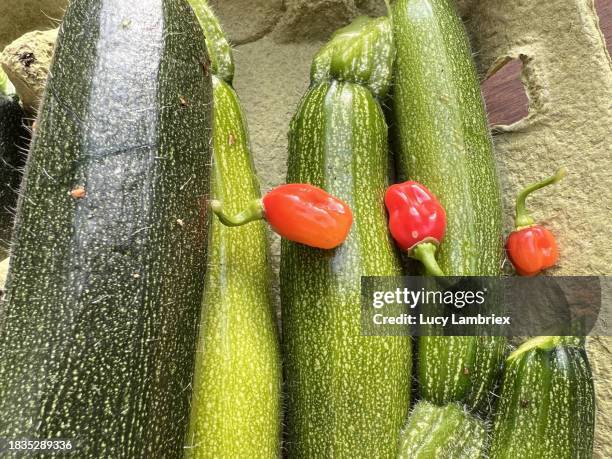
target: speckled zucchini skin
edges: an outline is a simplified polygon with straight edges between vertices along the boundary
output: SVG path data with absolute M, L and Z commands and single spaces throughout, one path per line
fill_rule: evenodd
M 414 408 L 401 434 L 398 459 L 429 459 L 433 458 L 448 459 L 477 459 L 485 457 L 486 431 L 483 422 L 466 411 L 458 404 L 451 403 L 441 407 L 422 400 Z
M 291 124 L 287 182 L 309 183 L 321 187 L 347 202 L 353 211 L 354 222 L 346 242 L 333 251 L 318 250 L 287 241 L 282 242 L 281 269 L 281 298 L 283 310 L 283 338 L 287 409 L 286 416 L 288 457 L 303 458 L 390 458 L 396 456 L 399 432 L 408 410 L 411 378 L 411 343 L 408 337 L 361 336 L 360 319 L 360 277 L 370 275 L 400 275 L 401 265 L 387 231 L 383 197 L 387 182 L 387 129 L 380 106 L 368 89 L 352 83 L 332 81 L 316 84 L 307 92 Z
M 118 0 L 81 0 L 71 2 L 62 24 L 18 206 L 6 296 L 0 319 L 0 437 L 7 439 L 71 439 L 75 457 L 182 457 L 187 425 L 198 321 L 204 286 L 207 239 L 206 199 L 209 189 L 212 90 L 202 32 L 190 7 L 182 0 L 147 0 L 135 3 Z M 77 199 L 68 193 L 81 185 L 87 195 Z
M 466 34 L 452 0 L 396 0 L 392 7 L 394 35 L 396 51 L 394 95 L 395 141 L 400 178 L 415 180 L 425 184 L 439 199 L 447 212 L 447 233 L 438 250 L 437 259 L 442 270 L 449 276 L 492 276 L 500 274 L 502 245 L 501 202 L 492 144 L 482 97 Z M 491 388 L 503 358 L 505 339 L 498 337 L 423 337 L 419 339 L 418 372 L 421 394 L 425 399 L 438 404 L 463 400 L 473 406 L 482 404 Z
M 7 96 L 0 94 L 0 255 L 7 255 L 13 224 L 14 209 L 17 201 L 17 193 L 22 175 L 22 170 L 26 155 L 22 150 L 26 145 L 28 134 L 23 124 L 24 112 L 15 96 Z
M 234 228 L 223 226 L 217 218 L 212 219 L 206 285 L 194 379 L 190 427 L 186 442 L 185 456 L 196 458 L 278 458 L 280 451 L 281 421 L 281 387 L 282 379 L 279 338 L 270 284 L 269 254 L 265 222 L 260 221 Z M 213 152 L 213 197 L 223 202 L 226 210 L 232 215 L 247 207 L 250 201 L 261 198 L 250 151 L 246 120 L 236 94 L 230 84 L 232 76 L 226 64 L 219 76 L 213 75 L 214 101 Z M 207 36 L 207 45 L 213 59 L 213 72 L 218 71 L 214 62 L 227 63 L 232 61 L 229 48 L 216 43 L 220 40 L 227 44 L 211 11 L 201 2 L 193 2 L 199 4 L 198 15 L 206 34 L 211 29 L 214 33 Z
M 495 420 L 490 457 L 494 459 L 517 459 L 528 458 L 557 459 L 580 459 L 592 457 L 595 413 L 594 388 L 591 370 L 584 347 L 562 341 L 561 337 L 546 337 L 561 340 L 550 346 L 551 341 L 534 347 L 518 354 L 512 354 L 508 359 Z
M 265 223 L 261 221 L 235 228 L 225 227 L 215 217 L 211 225 L 208 268 L 195 373 L 190 426 L 187 442 L 186 457 L 203 458 L 277 458 L 280 450 L 281 416 L 281 385 L 282 379 L 279 339 L 271 293 L 267 237 Z M 259 185 L 255 176 L 249 149 L 247 127 L 236 93 L 227 83 L 213 76 L 215 112 L 214 123 L 214 165 L 213 196 L 223 201 L 230 213 L 236 213 L 247 206 L 250 200 L 260 198 Z

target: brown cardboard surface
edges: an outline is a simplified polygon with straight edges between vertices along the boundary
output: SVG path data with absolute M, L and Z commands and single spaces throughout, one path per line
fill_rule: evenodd
M 612 274 L 612 234 L 610 218 L 612 214 L 612 176 L 609 168 L 612 158 L 612 66 L 591 0 L 559 0 L 552 2 L 477 0 L 467 8 L 467 22 L 482 73 L 490 72 L 504 58 L 520 58 L 523 63 L 523 79 L 530 102 L 529 117 L 509 126 L 500 126 L 495 136 L 497 156 L 503 181 L 505 208 L 511 210 L 513 196 L 520 186 L 551 173 L 557 166 L 564 165 L 570 170 L 567 179 L 557 186 L 543 191 L 530 200 L 535 215 L 557 234 L 562 251 L 560 264 L 551 274 L 565 275 Z M 595 457 L 609 457 L 612 446 L 612 339 L 600 337 L 588 341 L 588 349 L 594 373 L 598 404 Z
M 67 0 L 1 0 L 0 27 L 0 50 L 9 43 L 25 33 L 34 30 L 45 30 L 57 27 L 68 2 Z
M 592 0 L 460 0 L 459 4 L 469 32 L 478 66 L 483 77 L 491 73 L 509 59 L 518 57 L 523 63 L 523 79 L 530 105 L 529 116 L 511 125 L 495 127 L 496 154 L 503 187 L 507 230 L 511 229 L 513 197 L 521 186 L 546 176 L 563 164 L 569 171 L 568 177 L 560 184 L 541 191 L 530 200 L 529 205 L 537 219 L 557 233 L 561 250 L 561 262 L 550 274 L 563 275 L 612 274 L 612 170 L 612 65 L 599 27 Z M 310 61 L 319 46 L 334 30 L 359 14 L 384 12 L 383 0 L 217 0 L 219 15 L 229 34 L 240 45 L 235 48 L 236 68 L 235 86 L 247 113 L 256 165 L 264 192 L 283 182 L 285 177 L 288 124 L 299 99 L 307 87 Z M 596 434 L 595 458 L 609 457 L 612 450 L 612 338 L 589 339 L 588 348 L 595 376 L 598 408 Z M 0 46 L 9 29 L 14 36 L 15 11 L 10 18 L 0 17 Z M 278 267 L 278 237 L 273 236 L 274 265 Z M 62 3 L 25 1 L 18 4 Z
M 0 64 L 14 85 L 26 111 L 30 114 L 35 113 L 40 103 L 40 99 L 44 90 L 50 61 L 52 57 L 55 41 L 57 37 L 57 29 L 52 29 L 45 31 L 35 31 L 29 32 L 7 45 L 0 55 Z

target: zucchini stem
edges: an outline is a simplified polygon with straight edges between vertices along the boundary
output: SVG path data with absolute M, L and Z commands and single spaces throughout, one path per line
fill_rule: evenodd
M 261 199 L 256 199 L 249 203 L 246 209 L 233 216 L 230 216 L 225 213 L 223 209 L 223 203 L 218 200 L 212 200 L 210 203 L 211 208 L 223 225 L 230 227 L 242 226 L 253 221 L 264 219 L 264 207 Z
M 525 353 L 533 349 L 539 349 L 544 351 L 548 351 L 558 346 L 566 345 L 565 346 L 581 347 L 584 346 L 584 337 L 566 336 L 538 336 L 540 337 L 535 337 L 528 340 L 522 344 L 507 357 L 507 362 L 510 363 L 518 358 Z
M 430 242 L 422 242 L 412 249 L 410 253 L 410 256 L 420 261 L 424 265 L 427 275 L 434 276 L 445 276 L 444 272 L 440 268 L 435 257 L 437 246 Z
M 515 225 L 517 229 L 533 225 L 536 222 L 526 209 L 526 199 L 531 193 L 546 186 L 557 183 L 565 177 L 567 170 L 563 167 L 558 169 L 554 175 L 542 181 L 530 185 L 525 188 L 518 194 L 516 202 Z

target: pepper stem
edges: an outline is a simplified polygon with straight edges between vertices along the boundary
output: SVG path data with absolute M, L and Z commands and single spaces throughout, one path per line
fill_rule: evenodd
M 424 266 L 427 274 L 433 276 L 445 276 L 444 272 L 440 268 L 436 260 L 435 255 L 437 249 L 436 245 L 430 242 L 422 242 L 414 247 L 410 252 L 410 256 L 420 261 Z
M 264 217 L 264 208 L 261 198 L 250 202 L 246 209 L 233 216 L 227 215 L 224 211 L 222 202 L 217 200 L 212 200 L 210 203 L 211 208 L 224 226 L 232 227 L 241 226 L 250 222 L 263 219 Z
M 528 212 L 526 208 L 526 199 L 531 193 L 546 186 L 557 183 L 566 175 L 567 171 L 564 167 L 558 169 L 554 175 L 542 181 L 529 185 L 520 192 L 517 197 L 516 204 L 515 225 L 517 229 L 528 226 L 533 225 L 535 221 Z

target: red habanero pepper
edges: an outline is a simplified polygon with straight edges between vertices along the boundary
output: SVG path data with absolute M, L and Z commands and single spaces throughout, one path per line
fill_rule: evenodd
M 430 190 L 420 183 L 412 181 L 408 181 L 403 183 L 390 186 L 385 195 L 385 202 L 389 215 L 389 228 L 391 234 L 400 248 L 423 263 L 428 275 L 445 276 L 436 261 L 435 256 L 436 249 L 443 238 L 446 230 L 446 215 L 445 210 Z
M 347 237 L 352 223 L 352 212 L 346 203 L 317 187 L 307 184 L 288 184 L 277 187 L 268 193 L 261 199 L 253 201 L 247 209 L 232 217 L 225 215 L 222 208 L 222 203 L 218 201 L 211 201 L 211 208 L 225 226 L 240 226 L 255 220 L 265 219 L 274 231 L 286 239 L 313 247 L 324 249 L 332 249 L 343 243 Z
M 522 276 L 533 276 L 548 268 L 552 267 L 557 261 L 559 256 L 555 237 L 549 230 L 540 225 L 536 224 L 534 219 L 527 212 L 525 204 L 526 199 L 532 192 L 549 185 L 559 182 L 566 174 L 566 170 L 562 167 L 551 177 L 527 187 L 519 193 L 516 202 L 515 230 L 509 236 L 506 243 L 506 250 L 509 258 L 518 274 Z

